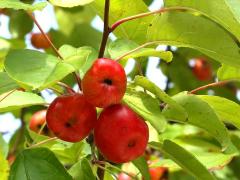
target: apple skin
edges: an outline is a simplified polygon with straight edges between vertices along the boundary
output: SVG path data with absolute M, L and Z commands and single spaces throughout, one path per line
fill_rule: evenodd
M 40 110 L 33 114 L 33 115 L 30 120 L 29 127 L 31 130 L 37 133 L 39 132 L 42 126 L 46 121 L 46 116 L 47 110 Z M 41 134 L 49 136 L 52 136 L 53 135 L 51 131 L 46 127 L 44 127 L 42 132 Z
M 149 168 L 149 172 L 150 174 L 151 180 L 161 180 L 164 174 L 167 170 L 166 168 L 162 167 L 151 167 L 153 168 Z
M 207 81 L 212 79 L 212 69 L 210 65 L 205 59 L 199 58 L 195 60 L 195 64 L 192 70 L 193 73 L 198 80 L 203 81 Z
M 39 33 L 32 33 L 31 36 L 31 43 L 35 48 L 40 49 L 47 49 L 51 47 L 51 46 L 45 38 L 43 34 Z M 45 34 L 47 35 L 50 40 L 51 38 L 49 34 Z
M 94 140 L 97 147 L 104 157 L 108 160 L 114 163 L 123 163 L 128 162 L 135 159 L 140 156 L 143 155 L 147 145 L 149 137 L 149 132 L 148 127 L 144 120 L 128 107 L 128 106 L 120 104 L 116 104 L 108 107 L 102 111 L 100 115 L 96 126 L 94 130 Z
M 125 173 L 121 173 L 119 174 L 118 175 L 117 180 L 132 180 L 132 178 L 126 174 Z
M 127 78 L 125 72 L 123 68 L 120 64 L 113 60 L 104 58 L 100 58 L 95 61 L 92 66 L 87 72 L 84 77 L 82 81 L 82 87 L 83 93 L 87 99 L 90 103 L 97 107 L 103 108 L 113 104 L 119 104 L 126 90 Z
M 94 127 L 97 122 L 97 115 L 96 108 L 87 102 L 85 98 L 82 94 L 72 94 L 70 95 L 60 96 L 55 99 L 50 105 L 48 109 L 46 118 L 48 126 L 57 137 L 65 141 L 72 142 L 76 142 L 80 141 L 86 137 L 91 131 Z

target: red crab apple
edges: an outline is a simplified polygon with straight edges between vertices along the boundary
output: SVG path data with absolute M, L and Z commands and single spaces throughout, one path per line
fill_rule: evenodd
M 97 121 L 97 115 L 96 108 L 87 102 L 85 98 L 82 94 L 72 94 L 70 95 L 60 96 L 55 99 L 50 105 L 47 112 L 47 125 L 53 132 L 57 137 L 65 141 L 72 142 L 76 142 L 80 141 L 86 137 L 94 127 Z
M 148 127 L 144 120 L 128 107 L 128 106 L 120 104 L 116 104 L 108 107 L 102 111 L 99 117 L 98 121 L 94 130 L 94 137 L 95 143 L 97 147 L 104 157 L 110 161 L 116 163 L 123 163 L 128 162 L 142 155 L 146 148 L 149 136 L 149 132 Z
M 121 173 L 119 174 L 118 175 L 117 180 L 132 180 L 132 178 L 126 174 L 125 173 Z
M 120 64 L 113 60 L 104 58 L 101 58 L 96 60 L 90 69 L 88 70 L 83 79 L 82 84 L 83 93 L 88 101 L 92 104 L 97 107 L 106 107 L 113 104 L 119 104 L 126 90 L 126 84 L 127 80 L 125 72 L 123 68 Z
M 41 128 L 44 124 L 46 121 L 46 116 L 47 110 L 40 110 L 33 114 L 33 115 L 30 120 L 29 127 L 31 130 L 37 133 L 39 133 L 39 132 Z M 43 129 L 41 134 L 49 136 L 53 136 L 53 133 L 49 130 L 47 126 L 46 125 Z
M 43 34 L 39 33 L 32 33 L 31 36 L 31 43 L 35 48 L 42 49 L 46 49 L 50 48 L 50 44 L 48 42 L 45 38 Z M 50 40 L 51 38 L 49 34 L 45 34 L 47 35 Z
M 202 81 L 206 81 L 211 80 L 212 76 L 212 69 L 210 65 L 205 59 L 199 58 L 195 60 L 195 64 L 192 70 L 193 74 L 195 75 L 198 80 Z
M 151 180 L 161 180 L 164 175 L 164 173 L 168 170 L 166 168 L 162 167 L 151 167 L 153 168 L 149 168 L 149 172 L 150 174 Z

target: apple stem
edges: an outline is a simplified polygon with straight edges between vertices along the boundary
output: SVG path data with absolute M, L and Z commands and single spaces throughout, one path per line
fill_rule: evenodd
M 222 86 L 232 81 L 236 81 L 234 80 L 224 80 L 226 81 L 221 81 L 208 84 L 197 88 L 193 90 L 189 91 L 189 94 L 194 94 L 199 91 L 209 88 L 209 87 Z
M 76 93 L 71 87 L 66 84 L 62 82 L 57 82 L 58 85 L 66 89 L 68 93 L 72 94 Z
M 28 14 L 30 17 L 34 22 L 40 31 L 41 33 L 50 45 L 59 58 L 62 60 L 64 59 L 62 55 L 59 52 L 55 46 L 43 30 L 42 28 L 32 13 L 28 12 Z M 75 78 L 77 83 L 80 90 L 82 90 L 81 85 L 81 79 L 79 75 L 75 72 L 72 73 Z
M 141 18 L 152 15 L 156 14 L 160 14 L 164 12 L 173 11 L 196 11 L 195 9 L 187 7 L 177 7 L 179 6 L 175 7 L 162 8 L 158 10 L 150 12 L 147 12 L 131 16 L 121 19 L 115 22 L 111 27 L 109 31 L 112 32 L 120 25 L 131 20 L 135 20 L 136 19 Z
M 105 165 L 110 167 L 114 169 L 127 175 L 133 179 L 138 179 L 136 177 L 132 175 L 125 171 L 124 171 L 121 169 L 107 162 L 103 161 L 95 160 L 97 161 L 93 161 L 93 164 L 95 164 L 99 166 L 100 165 L 101 166 Z M 103 167 L 105 170 L 107 169 Z
M 105 55 L 104 54 L 108 38 L 109 34 L 110 34 L 109 23 L 109 12 L 110 4 L 110 0 L 105 0 L 104 16 L 104 27 L 102 39 L 100 48 L 99 52 L 99 56 L 97 57 L 101 58 Z

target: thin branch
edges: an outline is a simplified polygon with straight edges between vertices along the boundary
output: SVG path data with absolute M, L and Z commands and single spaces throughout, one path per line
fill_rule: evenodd
M 102 39 L 100 48 L 99 55 L 98 57 L 100 58 L 104 56 L 104 54 L 108 38 L 109 34 L 110 34 L 109 25 L 109 12 L 110 4 L 110 0 L 105 0 L 104 18 L 104 29 Z
M 228 80 L 225 80 L 227 81 L 221 81 L 208 84 L 197 88 L 193 90 L 189 91 L 189 94 L 194 94 L 199 91 L 209 88 L 209 87 L 222 86 L 232 81 Z
M 43 30 L 38 22 L 32 13 L 28 12 L 28 14 L 34 22 L 44 37 L 51 46 L 53 50 L 54 50 L 58 57 L 59 56 L 62 60 L 63 58 L 60 53 L 59 53 L 57 49 L 49 38 Z
M 57 137 L 55 137 L 47 139 L 35 144 L 32 145 L 28 148 L 33 148 L 47 143 L 58 139 Z
M 17 90 L 18 89 L 14 89 L 6 93 L 5 97 L 4 95 L 2 99 L 0 99 L 0 103 L 1 102 L 6 98 Z
M 136 48 L 131 50 L 120 56 L 115 59 L 115 61 L 119 61 L 125 57 L 143 48 L 147 46 L 154 45 L 155 44 L 159 44 L 168 42 L 170 41 L 151 41 L 153 42 L 149 42 L 141 45 Z
M 28 14 L 37 26 L 40 31 L 44 37 L 51 46 L 54 51 L 61 60 L 63 60 L 64 59 L 62 55 L 59 52 L 55 46 L 43 30 L 38 22 L 32 13 L 28 12 Z M 81 86 L 81 79 L 79 75 L 75 72 L 72 73 L 75 78 L 80 90 L 82 89 Z
M 112 32 L 120 25 L 123 23 L 127 22 L 128 21 L 144 17 L 156 14 L 158 14 L 169 11 L 187 11 L 185 10 L 192 11 L 197 11 L 192 8 L 186 7 L 169 7 L 167 8 L 162 8 L 158 10 L 150 12 L 143 13 L 127 17 L 119 20 L 114 23 L 111 27 L 109 31 Z

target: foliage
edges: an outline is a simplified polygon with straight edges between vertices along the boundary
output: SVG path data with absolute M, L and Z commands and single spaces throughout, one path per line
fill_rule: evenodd
M 21 119 L 21 127 L 7 144 L 0 135 L 0 179 L 21 180 L 37 180 L 60 179 L 92 180 L 99 176 L 99 169 L 103 169 L 105 176 L 99 179 L 113 180 L 122 172 L 139 179 L 150 180 L 149 167 L 163 167 L 167 169 L 166 177 L 171 180 L 196 178 L 202 180 L 223 179 L 239 179 L 240 123 L 240 108 L 237 93 L 240 86 L 240 55 L 239 51 L 240 39 L 240 1 L 216 0 L 212 1 L 200 0 L 165 0 L 161 10 L 150 14 L 148 9 L 153 0 L 110 0 L 108 34 L 100 32 L 91 25 L 94 17 L 99 16 L 106 24 L 106 17 L 105 0 L 51 0 L 47 2 L 40 2 L 28 0 L 1 0 L 0 5 L 0 16 L 7 16 L 9 20 L 8 28 L 12 36 L 7 39 L 0 31 L 0 113 L 12 113 L 16 119 Z M 128 67 L 131 59 L 135 60 L 133 66 L 127 75 L 128 79 L 127 90 L 121 102 L 127 105 L 147 122 L 150 130 L 150 139 L 145 154 L 131 162 L 120 164 L 113 164 L 104 159 L 96 160 L 99 156 L 90 136 L 85 140 L 75 143 L 66 142 L 34 132 L 28 128 L 29 120 L 33 113 L 48 106 L 48 100 L 42 94 L 46 91 L 58 96 L 64 94 L 72 93 L 74 88 L 82 83 L 73 78 L 82 78 L 101 53 L 100 46 L 104 39 L 108 41 L 106 45 L 104 56 L 118 61 L 124 68 Z M 29 14 L 42 10 L 47 6 L 54 6 L 54 14 L 58 25 L 58 29 L 50 29 L 48 33 L 51 41 L 56 49 L 30 49 L 25 38 L 30 36 L 34 26 L 34 18 Z M 209 80 L 201 81 L 192 70 L 195 62 L 199 57 L 211 66 L 212 74 Z M 166 77 L 165 88 L 161 89 L 159 85 L 151 81 L 160 79 L 154 72 L 157 68 Z M 156 69 L 150 68 L 151 61 L 157 61 Z M 107 36 L 111 33 L 117 38 L 113 41 Z M 158 45 L 166 45 L 166 49 L 160 51 Z M 9 160 L 13 157 L 17 159 L 13 163 Z M 103 110 L 98 108 L 98 115 Z M 45 127 L 40 127 L 43 132 Z

